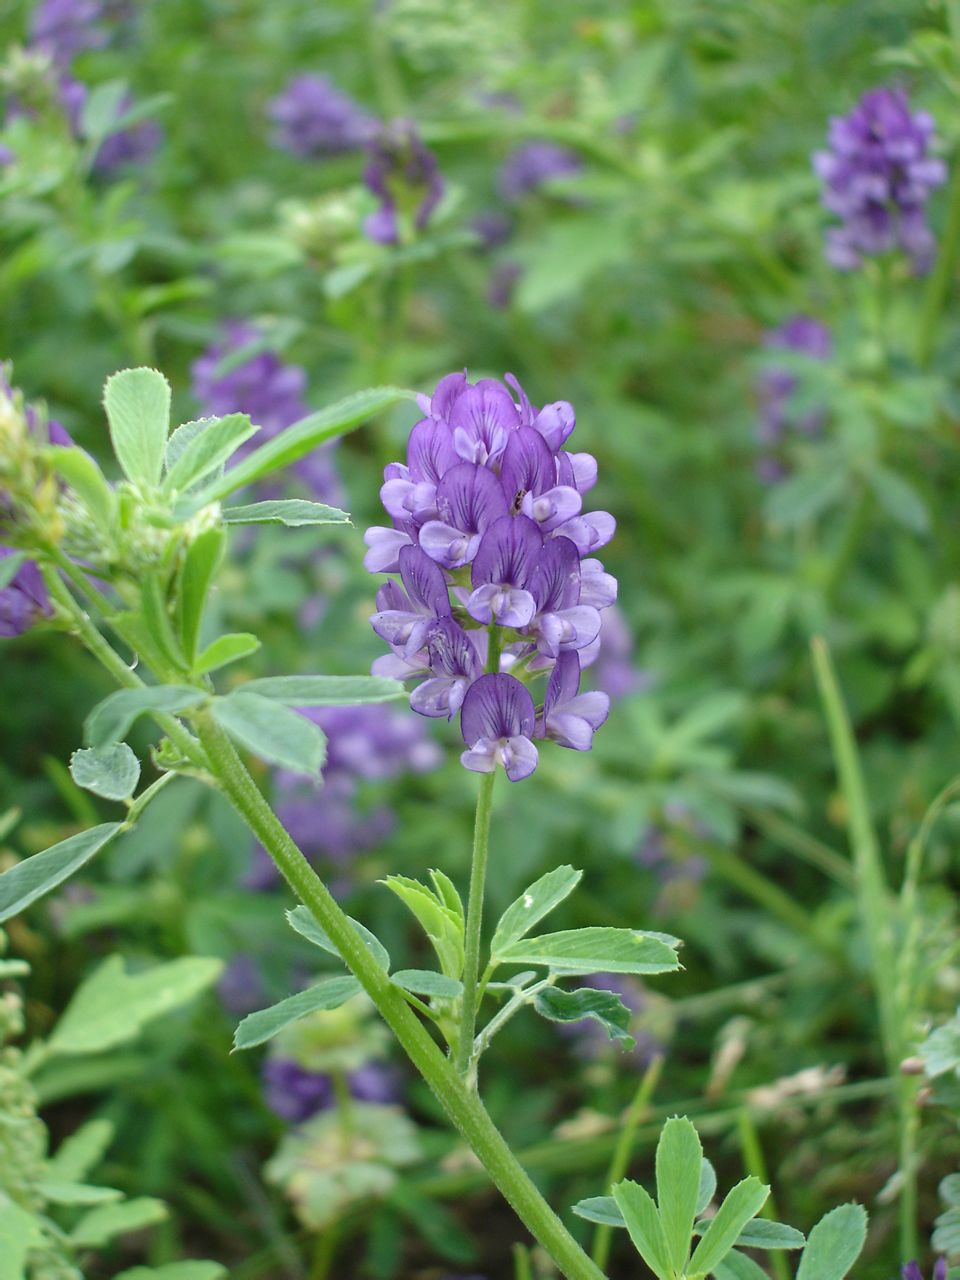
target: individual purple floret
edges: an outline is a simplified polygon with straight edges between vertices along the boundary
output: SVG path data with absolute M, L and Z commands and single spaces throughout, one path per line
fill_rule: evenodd
M 499 189 L 506 202 L 515 203 L 553 179 L 575 176 L 581 171 L 582 164 L 576 153 L 567 148 L 548 141 L 534 141 L 519 146 L 509 154 L 501 167 L 498 178 Z
M 109 42 L 109 33 L 102 24 L 105 16 L 103 3 L 99 0 L 40 0 L 32 12 L 29 35 L 29 46 L 46 54 L 57 67 L 64 68 L 79 54 L 88 50 L 102 48 Z
M 47 591 L 39 568 L 33 561 L 25 560 L 19 567 L 9 582 L 0 589 L 0 637 L 9 638 L 21 635 L 38 621 L 51 615 L 52 611 Z M 0 545 L 0 571 L 6 558 L 19 553 L 13 548 Z
M 925 1280 L 918 1261 L 911 1261 L 901 1266 L 901 1280 Z M 941 1257 L 936 1260 L 932 1275 L 932 1280 L 947 1280 L 948 1270 L 946 1257 Z
M 813 154 L 814 169 L 823 182 L 823 204 L 842 219 L 842 225 L 827 230 L 827 259 L 841 271 L 859 268 L 863 258 L 900 249 L 909 256 L 917 274 L 930 269 L 936 245 L 926 219 L 926 203 L 931 192 L 947 180 L 944 162 L 928 153 L 934 140 L 935 123 L 927 112 L 911 112 L 904 89 L 883 87 L 866 92 L 848 115 L 831 118 L 828 136 L 829 149 Z
M 221 339 L 206 350 L 192 365 L 192 390 L 204 416 L 222 416 L 235 412 L 246 413 L 261 431 L 233 455 L 236 461 L 310 412 L 304 398 L 307 382 L 306 371 L 298 366 L 284 364 L 273 351 L 265 349 L 262 332 L 253 324 L 230 320 L 224 325 Z M 292 469 L 319 500 L 336 504 L 340 499 L 340 485 L 331 457 L 332 446 L 325 445 L 295 463 Z
M 419 680 L 410 703 L 421 715 L 452 718 L 460 710 L 466 767 L 485 772 L 502 763 L 513 781 L 529 775 L 538 761 L 532 737 L 548 737 L 563 746 L 584 751 L 606 716 L 609 700 L 604 693 L 579 694 L 580 671 L 597 657 L 603 613 L 616 601 L 617 583 L 592 553 L 612 538 L 616 522 L 608 512 L 584 510 L 584 497 L 597 481 L 597 463 L 591 455 L 566 448 L 577 423 L 573 407 L 563 400 L 535 408 L 515 378 L 470 382 L 464 372 L 443 377 L 431 398 L 419 398 L 424 416 L 410 433 L 406 462 L 387 465 L 380 496 L 393 524 L 367 530 L 367 569 L 400 576 L 379 589 L 373 627 L 391 647 L 391 654 L 375 661 L 375 673 Z M 539 714 L 525 684 L 551 673 Z
M 379 208 L 364 220 L 364 231 L 370 239 L 383 244 L 396 244 L 406 239 L 415 231 L 423 231 L 444 194 L 445 186 L 436 158 L 425 146 L 414 123 L 406 120 L 396 120 L 380 127 L 368 145 L 368 160 L 362 177 L 368 189 L 379 201 Z
M 267 115 L 274 126 L 272 141 L 279 148 L 303 157 L 326 156 L 358 150 L 368 142 L 376 128 L 376 122 L 354 101 L 335 87 L 325 76 L 304 74 L 292 78 L 282 92 L 267 105 Z
M 757 386 L 760 414 L 756 435 L 759 452 L 755 467 L 758 478 L 765 484 L 775 483 L 789 474 L 789 468 L 783 454 L 783 449 L 791 432 L 810 438 L 819 435 L 826 421 L 826 409 L 820 406 L 798 413 L 791 409 L 791 400 L 798 387 L 798 374 L 792 369 L 770 365 L 758 377 Z M 820 362 L 827 362 L 832 356 L 832 340 L 828 329 L 820 321 L 805 315 L 795 315 L 765 336 L 764 345 L 768 350 L 788 352 Z

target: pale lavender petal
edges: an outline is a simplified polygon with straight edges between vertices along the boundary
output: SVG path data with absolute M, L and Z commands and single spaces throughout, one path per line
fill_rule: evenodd
M 585 559 L 581 563 L 580 603 L 589 605 L 602 610 L 613 605 L 617 598 L 617 581 L 614 576 L 604 571 L 602 563 L 595 559 Z
M 543 407 L 532 425 L 543 437 L 552 452 L 557 453 L 575 428 L 576 422 L 575 412 L 572 405 L 565 401 L 558 401 Z
M 485 773 L 493 772 L 496 768 L 498 751 L 498 741 L 491 739 L 480 738 L 476 741 L 472 747 L 461 754 L 460 761 L 468 770 Z
M 580 514 L 582 507 L 582 499 L 580 494 L 574 487 L 558 486 L 536 496 L 529 492 L 524 496 L 521 507 L 523 513 L 535 521 L 545 533 L 552 532 Z
M 404 531 L 386 527 L 374 526 L 367 530 L 363 537 L 368 549 L 364 559 L 364 566 L 370 573 L 387 572 L 399 572 L 399 552 L 403 547 L 411 544 L 411 537 Z
M 499 755 L 508 778 L 513 782 L 525 779 L 536 770 L 538 762 L 538 751 L 533 742 L 526 736 L 513 736 L 500 746 Z
M 480 534 L 468 534 L 440 521 L 429 521 L 421 527 L 419 534 L 419 546 L 434 560 L 445 569 L 454 569 L 469 563 L 475 555 L 480 542 Z
M 492 583 L 486 583 L 475 589 L 468 599 L 467 610 L 476 621 L 486 624 L 494 622 L 501 626 L 513 628 L 527 627 L 536 613 L 536 603 L 532 594 L 524 589 Z
M 410 696 L 410 705 L 413 710 L 424 716 L 452 718 L 461 706 L 470 682 L 466 677 L 439 676 L 426 680 L 414 689 Z

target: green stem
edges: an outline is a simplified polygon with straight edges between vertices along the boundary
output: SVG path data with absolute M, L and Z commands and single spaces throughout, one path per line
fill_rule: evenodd
M 953 163 L 953 173 L 950 187 L 949 202 L 946 226 L 933 270 L 929 278 L 921 308 L 918 330 L 916 354 L 917 364 L 925 369 L 930 363 L 936 343 L 941 317 L 955 269 L 960 245 L 960 164 L 955 156 Z
M 747 814 L 751 822 L 769 839 L 818 869 L 844 887 L 849 889 L 853 887 L 854 879 L 851 867 L 847 860 L 819 839 L 781 816 L 759 809 L 749 809 Z
M 637 1128 L 647 1114 L 649 1103 L 660 1077 L 664 1059 L 661 1055 L 653 1057 L 644 1074 L 628 1110 L 608 1170 L 605 1184 L 608 1189 L 622 1180 L 628 1169 L 634 1146 Z M 613 1229 L 608 1225 L 601 1224 L 596 1227 L 591 1255 L 598 1267 L 606 1269 L 609 1258 Z
M 749 1108 L 742 1108 L 737 1119 L 738 1136 L 746 1173 L 754 1176 L 765 1185 L 769 1185 L 770 1181 L 757 1129 Z M 777 1280 L 790 1280 L 790 1269 L 782 1253 L 778 1251 L 773 1251 L 770 1260 Z M 774 1220 L 778 1217 L 775 1198 L 771 1193 L 760 1212 L 763 1217 Z
M 834 601 L 846 578 L 848 572 L 855 560 L 868 527 L 872 506 L 872 495 L 861 480 L 858 484 L 859 489 L 848 521 L 839 541 L 824 582 L 824 593 L 828 602 Z
M 274 861 L 287 883 L 326 931 L 350 970 L 354 973 L 455 1126 L 524 1224 L 552 1257 L 566 1280 L 604 1280 L 601 1272 L 579 1246 L 547 1204 L 494 1125 L 476 1093 L 466 1087 L 462 1079 L 368 949 L 348 919 L 274 813 L 246 769 L 230 741 L 207 711 L 195 714 L 196 727 L 218 785 Z
M 478 980 L 482 925 L 483 902 L 488 854 L 493 791 L 496 774 L 494 770 L 481 776 L 475 816 L 473 852 L 465 932 L 465 948 L 460 1020 L 456 1050 L 456 1065 L 461 1075 L 467 1077 L 469 1086 L 476 1088 L 476 1072 L 471 1070 L 478 1002 Z

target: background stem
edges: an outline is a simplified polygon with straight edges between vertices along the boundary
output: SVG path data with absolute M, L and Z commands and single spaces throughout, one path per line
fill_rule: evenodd
M 488 854 L 493 792 L 496 773 L 492 770 L 481 776 L 475 816 L 473 851 L 465 933 L 465 949 L 460 1023 L 456 1051 L 456 1065 L 461 1075 L 469 1076 L 468 1085 L 476 1088 L 476 1069 L 471 1066 L 478 1000 L 477 993 L 482 924 L 483 902 Z

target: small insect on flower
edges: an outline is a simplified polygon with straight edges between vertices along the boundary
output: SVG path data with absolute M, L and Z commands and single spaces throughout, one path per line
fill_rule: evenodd
M 581 672 L 599 653 L 602 613 L 616 601 L 617 584 L 592 553 L 611 539 L 616 525 L 609 512 L 584 512 L 584 496 L 596 483 L 597 465 L 593 456 L 565 449 L 577 421 L 572 405 L 562 400 L 536 409 L 513 377 L 470 384 L 465 373 L 443 377 L 431 398 L 420 399 L 424 417 L 410 432 L 406 463 L 393 462 L 385 468 L 381 497 L 393 525 L 368 529 L 366 568 L 399 576 L 379 589 L 372 627 L 391 647 L 391 654 L 375 661 L 376 674 L 419 679 L 410 703 L 421 715 L 451 718 L 460 711 L 465 768 L 486 773 L 501 765 L 513 782 L 526 777 L 538 766 L 537 738 L 548 738 L 564 747 L 585 751 L 610 710 L 607 693 L 580 691 Z M 539 711 L 527 685 L 548 676 Z

